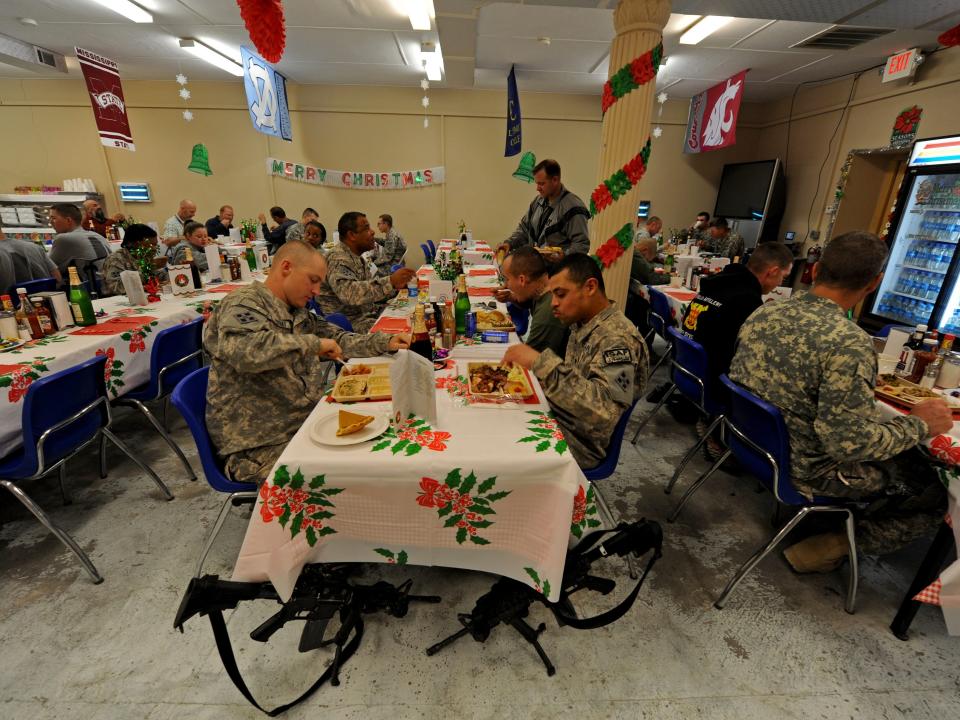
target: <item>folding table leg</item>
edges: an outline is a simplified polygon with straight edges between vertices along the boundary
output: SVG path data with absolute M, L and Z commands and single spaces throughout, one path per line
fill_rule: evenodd
M 906 593 L 893 621 L 889 627 L 895 636 L 904 641 L 908 639 L 910 626 L 918 610 L 923 603 L 913 599 L 915 595 L 924 589 L 938 577 L 951 552 L 955 545 L 955 539 L 952 529 L 944 522 L 940 526 L 917 572 Z

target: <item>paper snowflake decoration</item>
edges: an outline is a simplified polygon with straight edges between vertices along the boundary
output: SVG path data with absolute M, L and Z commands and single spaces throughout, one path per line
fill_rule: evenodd
M 662 92 L 657 95 L 657 102 L 661 104 L 661 105 L 665 103 L 667 101 L 668 97 L 667 93 L 666 92 Z
M 424 117 L 423 123 L 423 127 L 426 128 L 430 127 L 429 126 L 429 121 L 428 117 Z
M 179 94 L 182 99 L 187 100 L 191 98 L 191 93 L 185 86 L 179 90 Z
M 195 118 L 194 117 L 193 113 L 189 110 L 184 110 L 182 114 L 185 121 L 189 122 L 193 120 Z
M 175 78 L 177 83 L 182 86 L 187 84 L 188 80 L 186 76 L 182 73 L 178 73 Z
M 424 96 L 421 101 L 423 107 L 425 108 L 429 107 L 430 103 L 430 101 L 429 97 L 425 96 Z
M 429 83 L 428 79 L 424 78 L 425 79 L 422 79 L 420 83 L 420 87 L 425 91 L 429 89 Z
M 653 129 L 652 134 L 654 138 L 659 138 L 662 136 L 663 132 L 662 128 L 659 126 L 657 126 Z

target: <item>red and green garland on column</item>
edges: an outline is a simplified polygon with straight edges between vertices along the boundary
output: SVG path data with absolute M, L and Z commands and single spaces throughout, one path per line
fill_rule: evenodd
M 652 142 L 648 139 L 642 150 L 619 170 L 597 187 L 591 195 L 590 207 L 591 217 L 594 217 L 630 191 L 646 173 Z M 594 258 L 602 268 L 608 268 L 620 258 L 633 242 L 633 225 L 628 222 L 610 238 L 597 248 Z

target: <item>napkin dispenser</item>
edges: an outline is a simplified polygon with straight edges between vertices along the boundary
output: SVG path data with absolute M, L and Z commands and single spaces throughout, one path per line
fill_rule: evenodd
M 76 324 L 75 323 L 67 297 L 65 293 L 60 291 L 42 291 L 42 292 L 31 293 L 31 297 L 43 297 L 45 302 L 50 310 L 57 328 L 60 329 Z

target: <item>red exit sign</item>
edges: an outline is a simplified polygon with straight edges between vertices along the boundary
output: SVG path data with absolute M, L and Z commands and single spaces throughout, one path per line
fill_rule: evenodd
M 884 67 L 882 82 L 887 82 L 913 76 L 916 70 L 920 53 L 919 49 L 915 48 L 892 55 L 888 58 Z

